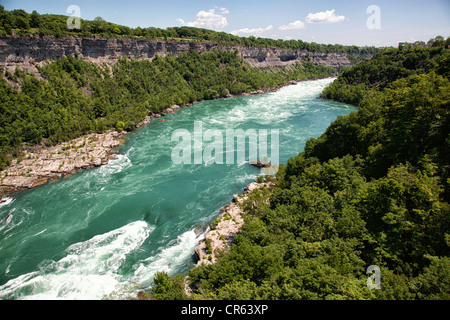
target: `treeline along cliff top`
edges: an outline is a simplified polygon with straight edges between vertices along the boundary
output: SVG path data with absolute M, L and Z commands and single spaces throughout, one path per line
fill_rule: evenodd
M 370 54 L 376 53 L 379 49 L 372 47 L 345 46 L 340 44 L 328 45 L 304 42 L 300 40 L 277 40 L 264 38 L 248 37 L 241 37 L 226 33 L 206 29 L 191 27 L 173 27 L 165 29 L 152 27 L 142 28 L 141 27 L 133 28 L 108 22 L 99 17 L 96 18 L 92 21 L 81 19 L 80 29 L 68 29 L 67 24 L 68 17 L 63 15 L 43 14 L 42 15 L 35 11 L 30 14 L 23 10 L 18 10 L 6 11 L 0 4 L 0 36 L 16 35 L 20 36 L 35 35 L 42 37 L 45 36 L 53 36 L 60 38 L 67 36 L 88 37 L 98 36 L 103 38 L 122 37 L 130 38 L 155 39 L 185 41 L 204 41 L 229 45 L 240 45 L 248 47 L 275 47 L 285 49 L 291 49 L 315 52 L 341 52 L 351 54 L 363 53 Z

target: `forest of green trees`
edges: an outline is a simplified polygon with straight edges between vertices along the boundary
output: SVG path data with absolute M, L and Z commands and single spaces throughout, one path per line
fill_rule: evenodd
M 130 131 L 147 115 L 160 112 L 174 104 L 184 104 L 205 99 L 210 99 L 275 87 L 295 79 L 303 79 L 325 77 L 335 73 L 336 69 L 323 66 L 316 66 L 311 63 L 298 64 L 287 67 L 271 69 L 257 69 L 252 67 L 234 52 L 206 52 L 202 54 L 193 50 L 176 56 L 156 57 L 151 61 L 123 58 L 113 65 L 104 64 L 100 65 L 70 56 L 64 57 L 48 63 L 42 67 L 36 66 L 39 71 L 39 77 L 17 67 L 13 73 L 3 70 L 0 75 L 0 168 L 9 163 L 12 156 L 17 156 L 23 146 L 42 143 L 50 145 L 69 140 L 94 131 L 101 132 L 116 127 Z
M 67 29 L 67 21 L 68 17 L 63 15 L 43 14 L 42 15 L 35 11 L 30 14 L 23 10 L 17 10 L 7 11 L 0 4 L 0 36 L 5 36 L 15 34 L 21 36 L 33 35 L 44 36 L 54 36 L 58 38 L 69 36 L 87 37 L 98 36 L 105 38 L 118 37 L 172 40 L 181 41 L 205 41 L 230 45 L 237 45 L 261 47 L 276 47 L 284 49 L 292 49 L 316 52 L 343 52 L 351 55 L 364 53 L 369 54 L 373 54 L 379 51 L 379 49 L 372 47 L 344 46 L 339 44 L 331 45 L 304 42 L 301 40 L 277 40 L 257 37 L 241 37 L 226 33 L 206 29 L 191 27 L 173 27 L 165 29 L 152 27 L 140 28 L 142 27 L 132 28 L 108 22 L 99 17 L 96 18 L 92 21 L 81 19 L 81 29 Z
M 325 98 L 357 105 L 370 92 L 382 90 L 397 79 L 406 78 L 413 75 L 419 75 L 428 73 L 433 70 L 437 73 L 449 77 L 450 54 L 448 48 L 450 44 L 450 37 L 445 41 L 443 37 L 439 36 L 428 41 L 428 45 L 418 46 L 409 45 L 409 46 L 397 48 L 388 48 L 374 55 L 373 58 L 363 61 L 353 68 L 345 71 L 332 85 L 325 89 L 322 95 Z
M 449 49 L 442 46 L 427 48 L 389 49 L 343 73 L 323 94 L 337 100 L 355 102 L 359 107 L 359 111 L 339 118 L 317 139 L 311 139 L 306 143 L 305 150 L 282 166 L 277 175 L 275 189 L 255 191 L 243 206 L 247 212 L 246 221 L 241 233 L 236 236 L 229 251 L 222 254 L 217 263 L 192 269 L 188 274 L 194 299 L 332 299 L 376 299 L 419 300 L 450 299 L 450 260 L 449 256 L 450 236 L 449 174 L 450 168 L 450 108 Z M 182 276 L 171 278 L 166 273 L 157 273 L 152 299 L 185 299 Z M 367 286 L 367 268 L 373 265 L 380 267 L 380 289 L 370 290 Z

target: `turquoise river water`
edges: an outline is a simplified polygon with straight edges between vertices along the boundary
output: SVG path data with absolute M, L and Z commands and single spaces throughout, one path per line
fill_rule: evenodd
M 79 173 L 58 181 L 19 193 L 0 205 L 0 299 L 101 299 L 106 296 L 117 298 L 139 289 L 145 289 L 152 285 L 152 279 L 157 271 L 166 271 L 171 275 L 187 272 L 196 263 L 193 259 L 194 249 L 203 236 L 194 232 L 195 228 L 207 225 L 219 215 L 219 210 L 260 174 L 260 170 L 245 163 L 227 164 L 175 164 L 170 156 L 177 143 L 170 138 L 176 129 L 184 129 L 194 133 L 194 121 L 203 121 L 203 130 L 250 129 L 279 130 L 279 159 L 282 164 L 300 152 L 309 138 L 319 136 L 337 117 L 354 111 L 356 107 L 315 98 L 334 79 L 322 79 L 285 87 L 273 93 L 200 102 L 189 108 L 180 109 L 164 118 L 168 121 L 159 122 L 154 120 L 148 125 L 126 136 L 126 143 L 117 149 L 118 156 L 106 165 Z

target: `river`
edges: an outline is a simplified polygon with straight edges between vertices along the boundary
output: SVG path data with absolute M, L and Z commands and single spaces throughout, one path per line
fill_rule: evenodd
M 202 238 L 193 231 L 199 226 L 206 226 L 220 214 L 219 210 L 260 174 L 260 170 L 244 162 L 233 164 L 202 163 L 198 164 L 175 164 L 171 155 L 177 143 L 171 140 L 174 131 L 181 128 L 194 133 L 194 122 L 202 121 L 203 130 L 212 129 L 224 132 L 229 129 L 279 130 L 279 159 L 281 164 L 301 152 L 308 138 L 320 136 L 336 118 L 357 109 L 353 106 L 315 98 L 334 79 L 323 79 L 303 82 L 283 88 L 273 93 L 200 102 L 189 108 L 184 108 L 164 117 L 165 122 L 153 119 L 151 123 L 127 135 L 125 144 L 117 150 L 118 156 L 106 165 L 79 173 L 52 183 L 19 193 L 0 205 L 0 299 L 83 299 L 122 298 L 136 290 L 150 287 L 156 271 L 167 271 L 170 275 L 185 273 L 196 264 L 193 259 L 194 249 Z

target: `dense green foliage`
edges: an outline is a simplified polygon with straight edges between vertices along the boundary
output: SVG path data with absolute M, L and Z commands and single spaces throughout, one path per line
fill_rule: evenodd
M 309 51 L 332 52 L 344 52 L 350 55 L 357 54 L 374 54 L 379 50 L 374 47 L 367 47 L 361 48 L 356 46 L 330 45 L 304 42 L 300 40 L 276 40 L 264 38 L 248 37 L 241 37 L 223 32 L 217 32 L 212 30 L 190 27 L 174 27 L 163 29 L 153 27 L 143 28 L 139 27 L 135 28 L 131 28 L 104 21 L 100 16 L 91 21 L 81 19 L 81 28 L 71 30 L 67 28 L 67 16 L 45 14 L 41 15 L 35 11 L 29 14 L 23 10 L 18 10 L 6 11 L 0 4 L 0 36 L 15 34 L 22 35 L 26 35 L 35 34 L 41 36 L 45 36 L 49 35 L 57 37 L 72 36 L 88 37 L 96 35 L 106 38 L 117 37 L 130 37 L 152 39 L 158 39 L 182 41 L 204 41 L 229 45 L 237 45 L 261 47 L 277 47 L 285 49 L 292 49 Z
M 450 83 L 447 48 L 428 49 L 388 50 L 342 74 L 335 83 L 356 87 L 364 83 L 359 111 L 336 120 L 320 138 L 308 140 L 304 151 L 281 167 L 277 175 L 276 186 L 268 195 L 267 190 L 254 193 L 244 205 L 248 214 L 241 234 L 237 235 L 230 250 L 222 255 L 216 264 L 192 269 L 189 274 L 195 297 L 210 299 L 450 299 L 450 261 L 449 257 L 450 235 L 449 175 L 450 135 Z M 378 61 L 385 58 L 387 69 L 396 71 L 390 66 L 420 53 L 425 55 L 421 64 L 414 63 L 414 72 L 401 74 L 389 73 Z M 373 264 L 381 268 L 381 289 L 368 290 L 366 269 Z M 342 93 L 344 99 L 351 91 Z
M 308 63 L 273 69 L 255 69 L 238 56 L 237 52 L 207 52 L 200 54 L 193 50 L 176 56 L 156 57 L 151 61 L 122 58 L 116 63 L 99 65 L 69 56 L 47 63 L 42 67 L 36 66 L 39 72 L 37 75 L 16 68 L 14 74 L 5 70 L 0 79 L 0 169 L 8 160 L 6 154 L 15 154 L 22 146 L 40 143 L 53 144 L 75 138 L 83 134 L 95 131 L 101 132 L 114 127 L 119 130 L 131 130 L 148 114 L 157 113 L 174 104 L 183 104 L 205 99 L 211 99 L 269 88 L 286 83 L 294 79 L 303 79 L 329 76 L 337 71 L 333 68 L 318 66 Z
M 450 44 L 450 36 L 446 41 L 440 36 L 428 41 L 428 47 L 424 46 L 412 46 L 386 49 L 378 53 L 371 59 L 363 61 L 353 68 L 345 71 L 332 85 L 325 89 L 322 96 L 325 98 L 353 104 L 357 104 L 367 95 L 374 91 L 381 91 L 396 80 L 414 75 L 426 74 L 432 71 L 444 76 L 449 77 L 448 73 L 450 61 L 450 54 L 448 47 Z M 357 58 L 350 58 L 355 61 Z
M 178 274 L 174 277 L 170 278 L 166 272 L 158 272 L 154 278 L 154 285 L 152 288 L 152 295 L 149 297 L 155 300 L 185 300 L 188 298 L 185 292 L 184 275 Z

